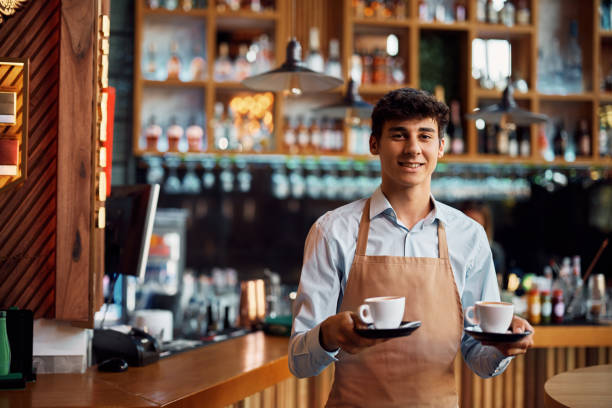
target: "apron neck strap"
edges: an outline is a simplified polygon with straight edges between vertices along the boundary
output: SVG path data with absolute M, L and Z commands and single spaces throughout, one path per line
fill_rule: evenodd
M 366 252 L 368 237 L 369 233 L 370 219 L 369 212 L 370 214 L 370 204 L 371 198 L 368 198 L 365 204 L 362 214 L 360 222 L 358 236 L 357 240 L 356 255 L 365 256 Z M 445 259 L 449 259 L 445 229 L 441 221 L 438 219 L 438 234 L 439 258 Z
M 361 255 L 365 257 L 368 238 L 370 221 L 369 212 L 370 214 L 370 203 L 371 199 L 369 197 L 366 202 L 363 210 L 359 228 L 357 243 L 356 251 L 356 255 Z
M 441 221 L 438 218 L 438 236 L 439 254 L 439 258 L 444 259 L 449 259 L 447 241 L 446 236 L 445 229 Z

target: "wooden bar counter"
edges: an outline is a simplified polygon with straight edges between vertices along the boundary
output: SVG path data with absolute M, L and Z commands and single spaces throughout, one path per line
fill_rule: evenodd
M 295 379 L 288 370 L 287 356 L 288 338 L 268 336 L 259 331 L 245 336 L 175 355 L 145 367 L 130 367 L 125 373 L 102 373 L 92 366 L 83 374 L 41 374 L 35 383 L 29 383 L 25 390 L 0 390 L 0 407 L 101 407 L 105 406 L 138 407 L 223 407 L 242 401 L 240 406 L 271 407 L 321 407 L 327 399 L 333 369 L 326 369 L 319 377 L 308 379 Z M 535 349 L 517 359 L 503 375 L 490 380 L 482 380 L 472 374 L 459 357 L 455 366 L 459 387 L 461 407 L 509 406 L 522 407 L 536 406 L 543 389 L 543 381 L 558 372 L 576 368 L 587 363 L 587 346 L 591 352 L 599 350 L 597 364 L 607 363 L 612 357 L 612 326 L 537 326 L 536 330 Z

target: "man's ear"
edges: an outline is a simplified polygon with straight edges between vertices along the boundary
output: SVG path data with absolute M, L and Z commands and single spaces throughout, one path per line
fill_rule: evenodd
M 443 157 L 444 153 L 445 140 L 444 137 L 440 137 L 438 156 L 437 154 L 439 160 L 440 159 Z
M 371 154 L 376 155 L 379 153 L 378 150 L 379 146 L 378 145 L 378 141 L 375 136 L 371 135 L 369 141 L 370 150 Z

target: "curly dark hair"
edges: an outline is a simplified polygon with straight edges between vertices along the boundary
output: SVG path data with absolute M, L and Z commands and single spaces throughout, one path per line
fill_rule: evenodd
M 441 140 L 445 128 L 449 121 L 449 109 L 447 105 L 439 101 L 426 91 L 410 88 L 401 88 L 392 91 L 383 96 L 377 103 L 374 108 L 371 116 L 372 122 L 372 128 L 371 135 L 380 140 L 385 121 L 395 120 L 418 119 L 432 118 L 438 124 L 438 133 Z

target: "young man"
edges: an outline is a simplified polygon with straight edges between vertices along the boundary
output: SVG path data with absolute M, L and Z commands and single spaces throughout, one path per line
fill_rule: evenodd
M 371 153 L 380 156 L 382 184 L 370 198 L 356 201 L 325 214 L 313 225 L 306 241 L 302 272 L 294 312 L 293 331 L 289 347 L 289 366 L 294 376 L 305 377 L 316 375 L 331 363 L 336 363 L 334 384 L 326 406 L 394 407 L 419 406 L 456 407 L 458 403 L 454 377 L 454 359 L 459 347 L 469 366 L 481 377 L 491 377 L 504 371 L 513 355 L 524 353 L 532 344 L 532 334 L 519 342 L 498 344 L 494 347 L 481 344 L 463 332 L 463 309 L 480 300 L 499 301 L 499 292 L 487 237 L 481 226 L 460 212 L 435 200 L 430 192 L 431 177 L 445 146 L 441 136 L 448 121 L 448 107 L 422 91 L 406 88 L 390 92 L 378 102 L 372 114 Z M 354 312 L 366 297 L 389 295 L 406 296 L 405 320 L 421 320 L 423 325 L 411 335 L 386 341 L 363 338 L 353 330 L 360 323 Z M 514 333 L 533 329 L 525 320 L 515 317 L 511 325 Z

